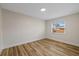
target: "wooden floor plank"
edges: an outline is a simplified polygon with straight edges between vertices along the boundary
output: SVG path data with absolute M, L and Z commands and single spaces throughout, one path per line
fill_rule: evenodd
M 42 39 L 44 40 L 40 40 L 33 42 L 25 44 L 24 44 L 17 46 L 5 49 L 2 51 L 1 56 L 79 56 L 79 47 L 71 45 L 61 42 L 49 39 Z

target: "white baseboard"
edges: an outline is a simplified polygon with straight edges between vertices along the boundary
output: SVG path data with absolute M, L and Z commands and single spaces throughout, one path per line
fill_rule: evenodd
M 79 47 L 79 44 L 77 44 L 65 41 L 61 40 L 57 40 L 56 38 L 49 38 L 48 36 L 48 40 L 49 39 L 55 40 L 61 42 L 68 44 Z
M 33 40 L 25 42 L 21 42 L 11 45 L 6 46 L 5 48 L 5 45 L 3 49 L 14 47 L 22 44 L 25 44 L 36 41 L 43 39 L 45 38 L 39 38 L 41 39 L 36 40 L 38 39 L 34 40 Z

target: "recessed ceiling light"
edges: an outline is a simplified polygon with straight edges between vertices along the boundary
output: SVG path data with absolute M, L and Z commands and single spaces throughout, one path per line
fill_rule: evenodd
M 40 11 L 42 12 L 46 11 L 46 8 L 41 8 Z

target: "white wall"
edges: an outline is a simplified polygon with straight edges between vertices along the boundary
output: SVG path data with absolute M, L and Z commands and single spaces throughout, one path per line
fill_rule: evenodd
M 3 32 L 3 39 L 1 39 L 1 32 L 0 35 L 0 49 L 2 48 L 6 48 L 21 44 L 34 41 L 44 38 L 45 38 L 45 36 L 46 34 L 46 37 L 52 39 L 56 40 L 70 44 L 76 45 L 79 46 L 79 30 L 78 32 L 79 28 L 79 13 L 63 17 L 57 18 L 58 19 L 53 19 L 46 21 L 45 21 L 31 17 L 18 13 L 17 13 L 3 9 L 2 10 L 2 19 L 1 16 L 1 11 L 0 14 L 0 32 L 4 31 Z M 63 34 L 58 34 L 52 33 L 50 32 L 51 30 L 51 26 L 49 25 L 53 24 L 54 21 L 58 21 L 56 20 L 64 20 L 65 24 L 66 24 L 65 27 L 65 33 Z M 46 31 L 45 29 L 46 26 Z M 2 25 L 1 23 L 2 21 Z M 2 43 L 3 41 L 3 45 Z
M 37 40 L 45 38 L 44 37 L 45 31 L 44 33 L 45 29 L 45 21 L 31 17 L 17 13 L 6 10 L 3 9 L 2 11 L 3 21 L 3 40 L 4 48 L 6 48 L 20 44 L 21 44 L 34 41 Z
M 79 13 L 75 14 L 67 16 L 54 19 L 53 19 L 46 21 L 46 37 L 52 39 L 63 42 L 74 45 L 79 46 Z M 60 20 L 64 20 L 65 24 L 65 33 L 63 34 L 52 33 L 51 30 L 51 23 L 52 25 L 55 21 L 59 21 Z
M 2 37 L 2 18 L 1 7 L 0 10 L 0 52 L 3 48 L 3 44 Z

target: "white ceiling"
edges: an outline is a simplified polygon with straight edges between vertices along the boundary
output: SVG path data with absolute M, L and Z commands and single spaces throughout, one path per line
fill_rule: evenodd
M 15 3 L 17 4 L 13 3 L 2 3 L 4 4 L 0 4 L 1 7 L 5 9 L 7 9 L 12 11 L 21 13 L 27 15 L 38 18 L 45 20 L 53 19 L 54 18 L 68 15 L 79 12 L 79 4 L 77 3 L 73 4 L 75 3 L 68 3 L 70 4 L 66 3 L 62 3 L 64 4 L 58 3 Z M 46 12 L 41 12 L 40 9 L 42 8 L 46 8 Z

